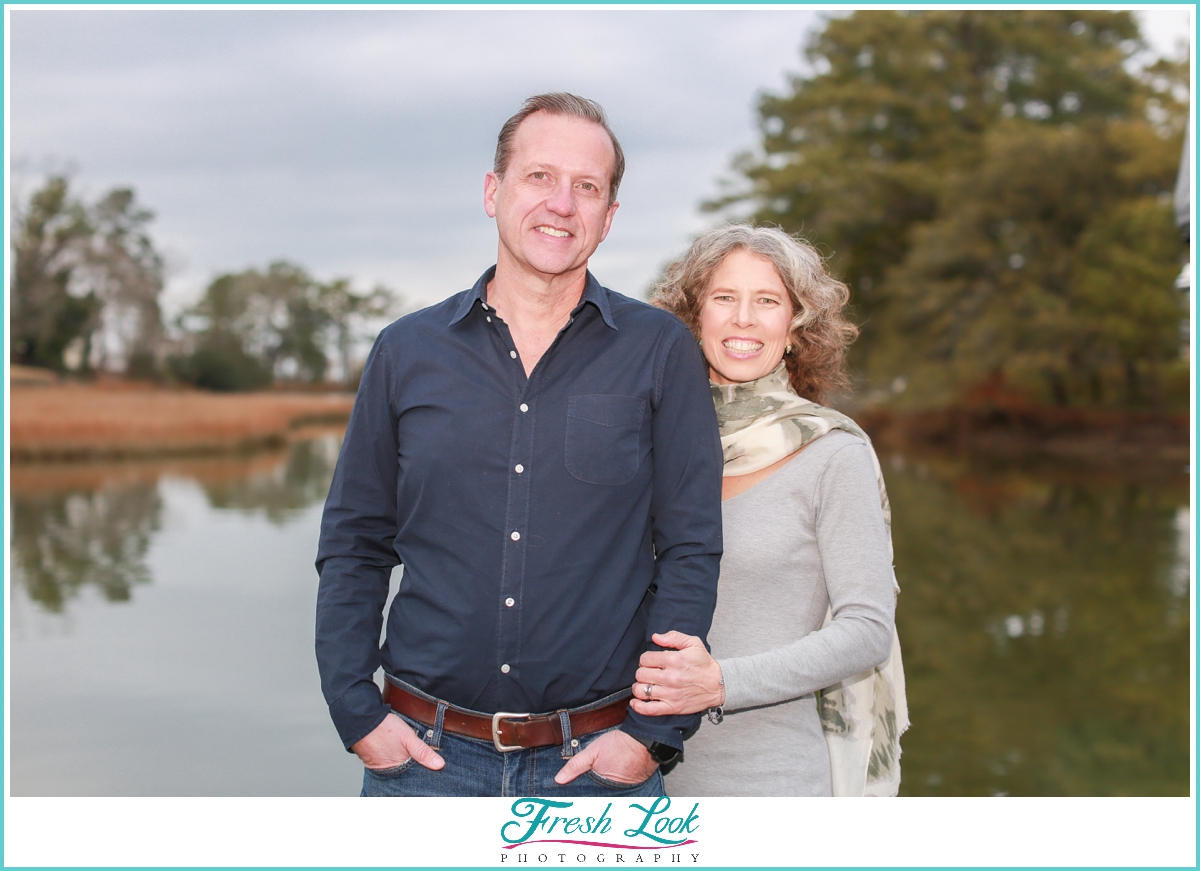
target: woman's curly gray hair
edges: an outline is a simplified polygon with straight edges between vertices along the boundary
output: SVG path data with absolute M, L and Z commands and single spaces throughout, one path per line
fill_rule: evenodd
M 845 371 L 845 350 L 859 330 L 842 315 L 849 298 L 849 288 L 826 272 L 823 257 L 808 243 L 793 237 L 778 228 L 731 224 L 702 233 L 692 244 L 686 253 L 668 266 L 663 278 L 652 291 L 650 303 L 674 313 L 700 338 L 700 315 L 711 278 L 720 263 L 732 252 L 743 249 L 771 260 L 791 298 L 794 316 L 788 333 L 792 351 L 784 356 L 792 389 L 799 395 L 821 404 L 830 393 L 850 386 Z

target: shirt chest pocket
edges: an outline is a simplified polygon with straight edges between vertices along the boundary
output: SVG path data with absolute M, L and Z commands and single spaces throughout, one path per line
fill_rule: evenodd
M 622 395 L 591 394 L 570 396 L 568 400 L 565 440 L 565 466 L 572 476 L 587 483 L 607 485 L 624 484 L 634 477 L 640 462 L 640 437 L 646 400 Z

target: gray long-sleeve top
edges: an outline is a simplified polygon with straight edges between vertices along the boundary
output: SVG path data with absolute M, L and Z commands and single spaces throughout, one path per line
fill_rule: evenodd
M 720 661 L 726 685 L 725 722 L 715 726 L 706 722 L 685 745 L 685 759 L 666 781 L 671 795 L 828 795 L 831 789 L 828 757 L 813 692 L 883 662 L 890 651 L 895 605 L 890 552 L 869 448 L 855 436 L 835 430 L 812 443 L 768 479 L 723 503 L 725 547 L 716 609 L 709 638 L 714 656 Z M 822 629 L 827 607 L 832 609 L 833 621 Z

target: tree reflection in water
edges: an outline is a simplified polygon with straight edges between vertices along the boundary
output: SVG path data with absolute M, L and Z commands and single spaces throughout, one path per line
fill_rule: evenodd
M 163 503 L 158 484 L 161 477 L 183 477 L 199 482 L 212 508 L 264 514 L 274 525 L 284 523 L 292 514 L 325 499 L 336 461 L 341 434 L 327 434 L 297 441 L 285 451 L 248 456 L 95 464 L 51 464 L 13 468 L 12 482 L 12 548 L 15 579 L 43 609 L 57 613 L 84 588 L 93 587 L 111 602 L 129 601 L 136 586 L 152 581 L 146 558 L 154 533 L 160 529 Z
M 110 484 L 95 490 L 21 494 L 14 487 L 12 501 L 12 551 L 16 576 L 31 598 L 56 613 L 84 587 L 95 586 L 107 600 L 116 602 L 130 600 L 134 586 L 150 582 L 150 573 L 144 561 L 153 533 L 159 529 L 162 503 L 156 483 L 136 482 L 131 485 Z
M 898 607 L 913 727 L 904 739 L 904 795 L 1187 795 L 1189 787 L 1189 595 L 1187 480 L 1182 476 L 1131 481 L 1096 470 L 970 468 L 934 461 L 914 467 L 897 460 L 886 473 L 894 510 L 896 566 L 902 589 Z
M 881 456 L 894 510 L 895 563 L 902 588 L 898 609 L 913 726 L 904 739 L 902 795 L 1186 795 L 1189 788 L 1190 513 L 1186 476 L 1171 472 L 995 465 L 936 456 L 906 460 Z M 110 601 L 126 601 L 151 580 L 148 555 L 156 541 L 187 540 L 187 529 L 159 533 L 178 503 L 163 478 L 196 483 L 188 496 L 215 515 L 252 514 L 279 530 L 300 531 L 315 553 L 319 512 L 336 460 L 340 434 L 331 434 L 276 454 L 107 465 L 12 467 L 14 597 L 26 594 L 57 621 L 83 589 L 93 588 Z M 221 606 L 244 615 L 271 608 L 247 625 L 265 625 L 288 608 L 297 650 L 311 651 L 311 584 L 289 579 L 260 586 L 220 586 Z M 15 720 L 25 747 L 35 745 L 43 725 L 57 716 L 44 680 L 19 694 L 27 714 Z M 325 742 L 330 727 L 322 709 L 298 728 L 304 741 Z M 14 640 L 14 657 L 59 655 L 34 636 Z M 198 632 L 224 631 L 229 622 L 220 610 L 191 627 Z M 231 705 L 227 682 L 213 681 L 222 691 L 207 702 L 219 712 Z M 88 644 L 103 643 L 105 622 L 95 609 Z M 233 765 L 223 795 L 249 790 Z M 136 632 L 138 609 L 129 609 L 120 632 Z M 194 527 L 211 536 L 223 521 L 209 517 Z M 73 664 L 65 660 L 49 672 L 71 675 Z M 146 620 L 162 621 L 161 612 L 149 608 Z M 167 589 L 171 578 L 153 579 Z
M 224 476 L 201 481 L 211 507 L 218 509 L 232 509 L 263 514 L 274 524 L 283 523 L 298 511 L 325 499 L 330 485 L 340 443 L 339 439 L 329 436 L 324 438 L 300 441 L 292 445 L 283 461 L 241 477 Z

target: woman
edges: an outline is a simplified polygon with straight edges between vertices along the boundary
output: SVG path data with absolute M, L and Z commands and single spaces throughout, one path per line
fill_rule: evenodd
M 908 722 L 893 621 L 896 590 L 891 564 L 890 511 L 877 460 L 866 434 L 847 416 L 815 404 L 845 385 L 844 351 L 858 330 L 842 317 L 849 289 L 828 275 L 816 250 L 778 230 L 735 225 L 705 232 L 667 272 L 651 301 L 679 316 L 696 334 L 708 364 L 725 457 L 723 488 L 724 551 L 718 602 L 708 640 L 718 659 L 709 655 L 700 639 L 674 632 L 654 637 L 666 651 L 645 653 L 635 679 L 633 709 L 648 715 L 709 712 L 708 720 L 686 744 L 684 759 L 667 778 L 667 791 L 677 795 L 895 795 L 899 783 L 898 738 Z

